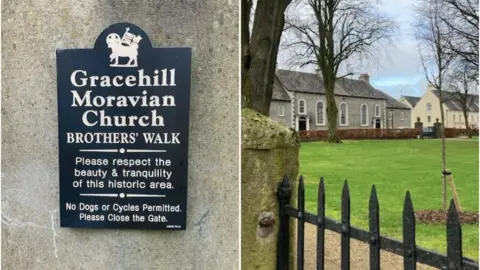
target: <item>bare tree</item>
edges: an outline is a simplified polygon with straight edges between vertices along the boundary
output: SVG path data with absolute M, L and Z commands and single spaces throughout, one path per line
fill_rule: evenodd
M 242 107 L 251 108 L 260 113 L 268 116 L 272 95 L 278 49 L 284 25 L 284 13 L 291 0 L 256 0 L 255 13 L 253 19 L 252 30 L 250 34 L 251 14 L 253 4 L 253 0 L 242 0 L 241 7 L 241 35 L 242 57 L 242 87 Z
M 336 132 L 338 123 L 338 109 L 335 101 L 334 90 L 336 80 L 352 74 L 348 73 L 339 76 L 343 64 L 352 57 L 358 57 L 367 56 L 374 52 L 375 45 L 379 44 L 383 41 L 388 41 L 396 31 L 396 24 L 388 18 L 381 15 L 377 12 L 373 3 L 367 0 L 306 0 L 300 4 L 305 6 L 299 10 L 307 10 L 308 14 L 295 14 L 293 18 L 287 19 L 286 30 L 294 37 L 284 46 L 293 51 L 293 58 L 301 68 L 310 64 L 318 68 L 321 73 L 326 94 L 328 127 L 328 142 L 333 143 L 340 142 Z
M 420 55 L 426 79 L 431 86 L 439 92 L 439 102 L 441 114 L 441 133 L 442 177 L 443 210 L 446 211 L 447 207 L 446 192 L 446 157 L 445 134 L 444 91 L 444 82 L 455 55 L 450 54 L 446 48 L 448 44 L 452 42 L 453 34 L 444 22 L 441 17 L 442 12 L 445 12 L 446 4 L 443 0 L 420 0 L 416 10 L 418 20 L 414 29 L 417 42 L 418 42 Z
M 467 66 L 463 65 L 456 68 L 447 76 L 448 82 L 448 88 L 451 92 L 446 99 L 459 103 L 463 113 L 468 136 L 470 138 L 472 138 L 471 130 L 468 119 L 471 104 L 475 101 L 476 97 L 474 95 L 478 86 L 478 81 L 476 75 L 471 73 L 477 73 L 476 71 L 472 72 Z
M 444 0 L 445 5 L 442 12 L 439 16 L 440 18 L 454 38 L 448 39 L 445 44 L 448 52 L 457 56 L 462 65 L 469 68 L 469 72 L 474 72 L 478 77 L 479 61 L 479 17 L 478 12 L 479 4 L 479 0 Z

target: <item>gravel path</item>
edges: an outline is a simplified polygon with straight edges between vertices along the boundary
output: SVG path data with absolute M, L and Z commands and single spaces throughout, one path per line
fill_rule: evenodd
M 340 269 L 340 238 L 339 234 L 327 230 L 325 233 L 325 246 L 327 247 L 325 251 L 325 269 L 330 270 Z M 350 261 L 352 270 L 369 270 L 369 246 L 362 242 L 352 239 L 350 243 L 351 244 L 350 253 L 351 258 Z M 305 269 L 312 270 L 316 269 L 316 226 L 309 224 L 305 224 Z M 381 251 L 381 269 L 396 270 L 403 270 L 403 257 L 385 251 Z M 432 267 L 421 264 L 417 264 L 417 270 L 430 270 L 437 269 Z

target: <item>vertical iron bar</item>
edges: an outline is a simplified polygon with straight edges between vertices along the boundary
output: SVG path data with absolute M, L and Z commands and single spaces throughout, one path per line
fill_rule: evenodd
M 373 185 L 372 188 L 369 203 L 369 217 L 370 241 L 370 270 L 380 270 L 380 238 L 379 215 L 379 205 L 375 185 Z
M 404 256 L 404 270 L 416 270 L 416 253 L 415 230 L 415 218 L 413 206 L 409 191 L 407 191 L 404 203 L 403 216 L 403 234 Z
M 298 235 L 297 239 L 298 243 L 297 250 L 297 269 L 299 270 L 303 270 L 304 268 L 304 223 L 305 210 L 304 212 L 305 204 L 305 193 L 304 189 L 303 176 L 300 176 L 298 188 L 298 206 L 297 206 L 299 211 L 298 224 Z
M 453 199 L 452 198 L 448 212 L 447 227 L 447 245 L 448 269 L 454 270 L 458 269 L 462 269 L 462 235 L 460 221 Z
M 324 180 L 321 176 L 320 183 L 318 190 L 317 207 L 317 219 L 318 217 L 317 224 L 317 270 L 324 270 L 324 244 L 325 222 L 325 193 Z
M 347 180 L 345 180 L 342 193 L 341 218 L 342 223 L 341 228 L 342 233 L 341 236 L 341 270 L 350 270 L 350 198 L 348 185 Z
M 289 270 L 289 260 L 290 256 L 289 251 L 290 239 L 289 235 L 290 231 L 290 225 L 289 216 L 286 214 L 285 207 L 290 204 L 291 196 L 291 189 L 289 181 L 287 176 L 284 177 L 277 190 L 277 196 L 279 203 L 279 226 L 277 248 L 277 270 Z

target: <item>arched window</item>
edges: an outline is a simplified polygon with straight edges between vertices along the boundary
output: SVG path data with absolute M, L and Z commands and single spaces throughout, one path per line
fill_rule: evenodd
M 339 106 L 339 111 L 340 125 L 343 126 L 347 126 L 348 124 L 348 108 L 346 103 L 344 102 L 342 102 Z
M 316 103 L 316 124 L 319 125 L 324 125 L 325 123 L 325 109 L 324 102 L 320 100 Z
M 306 114 L 306 105 L 305 100 L 301 99 L 303 100 L 299 100 L 299 114 Z
M 427 112 L 431 112 L 432 108 L 432 104 L 431 103 L 427 103 L 426 106 L 426 110 Z
M 362 104 L 361 107 L 361 125 L 363 126 L 367 126 L 368 124 L 368 108 L 366 104 Z
M 380 117 L 380 105 L 376 104 L 378 105 L 375 105 L 375 115 L 376 117 Z
M 400 120 L 403 121 L 404 121 L 404 112 L 401 112 L 400 115 Z

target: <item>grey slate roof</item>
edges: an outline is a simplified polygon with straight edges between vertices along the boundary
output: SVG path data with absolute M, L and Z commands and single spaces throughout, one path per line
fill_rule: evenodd
M 272 100 L 281 101 L 291 101 L 291 99 L 283 86 L 277 77 L 275 77 L 274 80 L 272 98 Z
M 415 106 L 419 101 L 421 98 L 422 97 L 406 96 L 402 96 L 406 101 L 407 99 L 407 102 L 411 104 L 412 107 L 416 107 Z
M 452 92 L 444 91 L 442 92 L 444 103 L 444 105 L 450 110 L 462 111 L 462 107 L 459 101 L 458 100 L 458 93 Z M 472 112 L 479 112 L 479 108 L 478 104 L 479 100 L 479 96 L 477 95 L 470 95 L 469 93 L 467 103 L 467 111 Z M 432 93 L 439 98 L 439 91 L 437 90 L 432 90 Z
M 388 108 L 397 109 L 401 109 L 410 110 L 410 107 L 397 100 L 389 95 L 379 90 L 376 90 L 380 93 L 385 97 L 386 103 L 386 107 Z
M 302 92 L 320 94 L 325 94 L 325 90 L 324 88 L 322 79 L 317 74 L 294 71 L 284 70 L 276 70 L 276 76 L 282 83 L 288 91 L 298 92 Z M 335 94 L 340 95 L 350 95 L 344 90 L 336 86 L 335 90 Z
M 337 81 L 337 85 L 350 95 L 352 96 L 368 98 L 377 99 L 384 99 L 386 98 L 384 93 L 376 89 L 369 84 L 361 80 L 343 78 L 338 80 Z
M 302 92 L 318 94 L 325 94 L 325 91 L 322 78 L 318 74 L 284 70 L 276 70 L 276 76 L 282 83 L 286 90 L 296 92 Z M 334 91 L 335 95 L 348 96 L 376 99 L 383 99 L 390 100 L 391 106 L 402 108 L 407 106 L 401 106 L 395 101 L 389 99 L 394 99 L 369 84 L 361 80 L 344 78 L 337 80 Z

